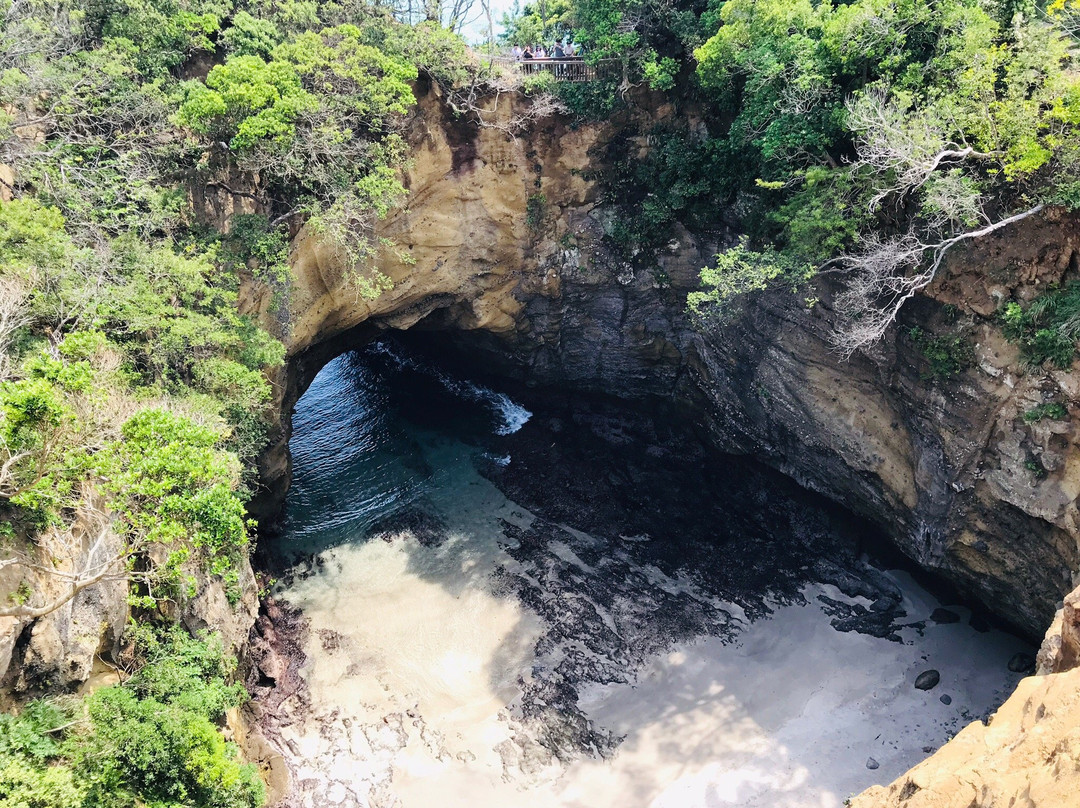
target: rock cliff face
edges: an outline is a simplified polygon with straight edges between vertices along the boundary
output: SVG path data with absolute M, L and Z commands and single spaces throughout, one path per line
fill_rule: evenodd
M 479 372 L 510 377 L 531 385 L 616 396 L 646 406 L 658 399 L 696 424 L 703 440 L 724 451 L 752 455 L 878 525 L 882 537 L 923 568 L 947 580 L 1031 637 L 1041 636 L 1080 569 L 1080 438 L 1076 426 L 1080 373 L 1025 368 L 993 318 L 1000 301 L 1012 295 L 1030 299 L 1048 285 L 1077 277 L 1080 221 L 1057 211 L 952 256 L 938 282 L 904 311 L 905 323 L 873 350 L 844 362 L 830 347 L 832 288 L 825 282 L 794 294 L 783 290 L 757 295 L 721 327 L 702 335 L 686 320 L 684 295 L 697 284 L 697 271 L 719 247 L 680 230 L 651 269 L 631 266 L 606 250 L 603 237 L 614 216 L 594 180 L 607 144 L 633 117 L 575 129 L 553 119 L 518 139 L 451 119 L 434 89 L 422 87 L 409 134 L 416 159 L 407 173 L 410 205 L 381 223 L 378 235 L 393 239 L 407 259 L 387 254 L 378 265 L 396 285 L 373 301 L 358 296 L 339 255 L 308 232 L 300 233 L 293 248 L 294 280 L 275 309 L 269 290 L 250 283 L 244 305 L 274 326 L 287 345 L 289 359 L 278 379 L 280 421 L 274 443 L 263 458 L 264 494 L 256 505 L 270 522 L 288 486 L 288 411 L 326 360 L 391 328 L 425 333 L 428 344 L 464 357 Z M 1040 658 L 1045 676 L 1027 679 L 988 726 L 975 723 L 925 763 L 887 788 L 870 789 L 855 806 L 1073 805 L 1080 752 L 1080 669 L 1074 668 L 1080 649 L 1076 603 L 1062 611 Z M 916 325 L 928 333 L 960 335 L 972 346 L 971 366 L 955 377 L 937 380 L 907 328 Z M 1048 401 L 1063 403 L 1070 417 L 1029 422 L 1023 413 Z M 505 116 L 524 101 L 502 98 Z
M 101 658 L 115 658 L 129 616 L 127 579 L 119 577 L 105 580 L 83 590 L 56 610 L 38 619 L 0 618 L 0 704 L 7 697 L 22 699 L 37 695 L 75 690 L 99 671 L 108 667 Z M 243 594 L 236 604 L 230 604 L 222 580 L 207 575 L 196 562 L 189 562 L 186 572 L 194 583 L 194 592 L 185 602 L 176 605 L 176 615 L 191 632 L 207 630 L 219 633 L 226 650 L 238 653 L 244 648 L 258 610 L 257 587 L 251 565 L 245 562 L 239 571 L 238 587 Z M 42 572 L 32 586 L 47 597 L 59 596 L 67 584 Z M 119 552 L 122 538 L 110 535 L 102 552 Z M 90 543 L 83 536 L 83 553 Z
M 385 329 L 407 329 L 424 320 L 437 319 L 442 327 L 511 336 L 520 331 L 525 301 L 535 297 L 559 297 L 560 271 L 550 261 L 550 245 L 539 246 L 539 235 L 563 208 L 586 209 L 593 203 L 597 187 L 582 176 L 590 165 L 590 149 L 599 142 L 606 127 L 570 128 L 565 122 L 549 121 L 528 140 L 511 138 L 499 128 L 477 128 L 453 118 L 434 87 L 420 87 L 418 112 L 413 116 L 406 135 L 413 148 L 411 166 L 404 179 L 410 192 L 407 208 L 393 212 L 379 224 L 377 237 L 392 240 L 397 248 L 383 251 L 377 268 L 394 282 L 394 288 L 373 300 L 362 298 L 340 254 L 305 229 L 295 239 L 291 256 L 293 281 L 283 295 L 251 283 L 243 294 L 242 309 L 256 314 L 285 341 L 290 359 L 278 378 L 279 408 L 286 416 L 273 446 L 263 458 L 262 477 L 268 492 L 254 507 L 261 516 L 273 516 L 288 483 L 287 412 L 323 363 L 351 344 L 364 342 Z M 510 119 L 520 101 L 504 95 L 497 103 L 499 114 Z
M 1058 371 L 1025 371 L 992 318 L 999 301 L 1012 292 L 1027 296 L 1076 272 L 1079 222 L 1056 212 L 953 257 L 942 280 L 904 315 L 930 332 L 963 333 L 974 347 L 974 365 L 954 379 L 927 380 L 928 363 L 902 328 L 868 354 L 844 361 L 831 350 L 830 287 L 756 295 L 729 323 L 703 336 L 685 319 L 685 296 L 717 246 L 680 231 L 652 268 L 635 268 L 606 251 L 602 237 L 615 212 L 603 204 L 596 177 L 607 144 L 620 130 L 641 125 L 633 117 L 578 128 L 550 119 L 518 139 L 451 118 L 434 89 L 422 87 L 408 134 L 414 149 L 408 208 L 391 214 L 378 230 L 406 257 L 388 253 L 378 264 L 396 285 L 373 301 L 359 296 L 339 254 L 303 231 L 293 248 L 294 281 L 274 311 L 268 290 L 250 286 L 245 305 L 273 324 L 287 344 L 289 360 L 280 377 L 282 424 L 262 466 L 267 490 L 259 505 L 263 517 L 273 514 L 288 483 L 288 410 L 325 360 L 390 328 L 431 332 L 430 342 L 468 356 L 477 368 L 537 385 L 602 393 L 636 401 L 663 398 L 681 405 L 711 444 L 727 452 L 751 454 L 879 525 L 883 535 L 920 566 L 949 580 L 1032 637 L 1041 636 L 1080 565 L 1080 528 L 1075 501 L 1080 489 L 1080 451 L 1073 418 L 1026 423 L 1022 414 L 1041 402 L 1080 400 L 1080 375 Z M 523 101 L 503 96 L 500 111 L 509 118 Z

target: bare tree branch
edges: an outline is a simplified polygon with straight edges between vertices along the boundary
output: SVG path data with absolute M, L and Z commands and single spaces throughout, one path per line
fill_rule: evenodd
M 27 305 L 27 294 L 23 281 L 11 275 L 0 277 L 0 381 L 8 380 L 12 370 L 8 347 L 15 332 L 29 321 Z
M 11 570 L 20 568 L 37 580 L 24 601 L 20 596 L 18 586 L 0 602 L 0 616 L 26 620 L 36 619 L 52 613 L 72 600 L 82 591 L 108 580 L 125 580 L 128 576 L 127 563 L 132 554 L 122 543 L 119 550 L 111 544 L 113 521 L 104 511 L 84 502 L 77 524 L 65 530 L 54 528 L 38 537 L 38 555 L 46 560 L 40 561 L 28 554 L 18 553 L 0 561 L 0 571 L 8 570 L 8 580 L 12 579 Z M 26 575 L 17 577 L 25 584 Z
M 847 126 L 856 136 L 858 155 L 856 166 L 866 166 L 885 180 L 868 205 L 873 211 L 890 195 L 904 196 L 922 187 L 939 168 L 960 163 L 969 158 L 991 159 L 996 155 L 976 151 L 973 147 L 951 142 L 938 123 L 931 116 L 918 111 L 901 109 L 885 89 L 875 88 L 847 102 Z
M 895 238 L 887 239 L 875 234 L 866 239 L 866 248 L 860 253 L 839 259 L 840 265 L 846 267 L 846 289 L 836 298 L 835 309 L 848 322 L 834 334 L 834 345 L 844 357 L 850 357 L 855 351 L 880 339 L 895 320 L 903 304 L 934 280 L 948 251 L 958 244 L 985 236 L 1043 211 L 1044 205 L 1039 205 L 976 230 L 962 233 L 935 243 L 926 243 L 911 233 Z

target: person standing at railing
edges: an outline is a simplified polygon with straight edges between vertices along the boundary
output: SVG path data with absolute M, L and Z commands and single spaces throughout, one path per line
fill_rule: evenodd
M 567 41 L 564 47 L 564 54 L 566 58 L 574 58 L 576 55 L 576 49 L 572 41 Z
M 556 77 L 560 79 L 564 78 L 564 73 L 565 69 L 562 61 L 565 55 L 562 41 L 561 39 L 557 39 L 554 46 L 552 57 L 559 62 L 554 67 Z
M 523 50 L 519 45 L 515 44 L 512 49 L 511 54 L 515 61 L 520 62 L 523 58 Z

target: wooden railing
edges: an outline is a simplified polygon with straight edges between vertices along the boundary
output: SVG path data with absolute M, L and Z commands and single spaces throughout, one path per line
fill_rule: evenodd
M 524 75 L 534 75 L 540 73 L 550 73 L 558 82 L 588 82 L 605 79 L 619 74 L 621 62 L 616 59 L 601 60 L 595 64 L 590 64 L 580 57 L 558 59 L 554 58 L 535 59 L 518 61 L 508 57 L 496 57 L 495 61 Z

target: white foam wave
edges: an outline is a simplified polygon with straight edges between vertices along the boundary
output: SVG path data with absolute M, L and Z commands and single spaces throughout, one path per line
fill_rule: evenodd
M 402 352 L 399 348 L 391 343 L 381 342 L 372 346 L 371 350 L 387 358 L 399 368 L 412 370 L 434 378 L 452 393 L 466 400 L 474 401 L 483 405 L 492 411 L 498 422 L 494 428 L 495 433 L 499 435 L 510 435 L 521 429 L 532 416 L 532 412 L 513 400 L 508 396 L 476 383 L 455 378 L 439 368 Z

